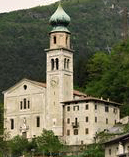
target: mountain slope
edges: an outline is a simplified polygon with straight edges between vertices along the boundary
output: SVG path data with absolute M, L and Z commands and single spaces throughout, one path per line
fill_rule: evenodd
M 17 11 L 9 13 L 0 14 L 0 67 L 1 71 L 0 80 L 0 92 L 8 88 L 21 79 L 26 77 L 32 79 L 39 81 L 45 81 L 46 65 L 46 55 L 44 49 L 49 47 L 49 36 L 48 34 L 51 29 L 48 23 L 50 17 L 57 8 L 57 2 L 55 4 L 48 6 L 32 8 L 32 9 Z M 74 59 L 74 77 L 75 85 L 81 86 L 85 81 L 86 75 L 85 66 L 88 58 L 97 51 L 106 50 L 107 46 L 110 47 L 121 40 L 122 29 L 123 25 L 123 17 L 122 12 L 124 7 L 129 7 L 128 0 L 63 0 L 63 7 L 67 13 L 71 16 L 71 23 L 69 29 L 72 33 L 71 40 L 72 46 L 75 50 Z M 115 8 L 111 8 L 113 3 Z

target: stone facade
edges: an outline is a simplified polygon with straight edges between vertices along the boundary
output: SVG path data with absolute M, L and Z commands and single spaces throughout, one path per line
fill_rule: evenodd
M 9 133 L 11 137 L 18 135 L 23 135 L 27 137 L 27 138 L 31 138 L 36 135 L 36 136 L 41 134 L 42 130 L 42 129 L 46 127 L 45 113 L 46 103 L 46 89 L 45 84 L 41 84 L 30 80 L 24 79 L 17 83 L 17 84 L 6 91 L 4 93 L 4 110 L 5 108 L 4 117 L 4 127 Z
M 64 116 L 63 114 L 64 122 L 64 128 L 63 126 L 64 132 L 63 130 L 64 136 L 64 140 L 66 141 L 67 145 L 72 145 L 77 144 L 75 145 L 85 144 L 89 144 L 95 142 L 95 134 L 99 132 L 109 128 L 116 124 L 119 120 L 119 107 L 118 109 L 119 104 L 108 101 L 103 100 L 91 97 L 86 97 L 88 98 L 64 102 L 63 109 Z M 116 106 L 113 105 L 117 104 L 116 105 Z
M 129 157 L 129 134 L 124 134 L 126 135 L 123 135 L 114 139 L 111 140 L 105 143 L 105 157 Z
M 38 82 L 26 79 L 22 80 L 18 83 L 4 92 L 4 106 L 5 110 L 4 117 L 4 128 L 9 132 L 11 137 L 18 135 L 22 135 L 28 138 L 32 138 L 41 134 L 43 128 L 54 131 L 55 135 L 62 137 L 66 144 L 71 145 L 89 144 L 94 142 L 94 138 L 96 133 L 112 126 L 119 121 L 119 108 L 120 104 L 106 100 L 90 97 L 85 94 L 78 91 L 73 90 L 73 51 L 70 47 L 70 33 L 66 27 L 70 21 L 69 16 L 65 13 L 60 5 L 50 20 L 50 22 L 54 29 L 50 33 L 50 48 L 45 50 L 47 54 L 46 72 L 46 76 L 47 86 L 43 83 Z

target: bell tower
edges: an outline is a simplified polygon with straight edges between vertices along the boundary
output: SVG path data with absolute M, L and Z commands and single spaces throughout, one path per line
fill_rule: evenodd
M 50 48 L 46 50 L 47 54 L 47 68 L 46 72 L 47 80 L 47 107 L 46 113 L 47 115 L 46 120 L 48 121 L 47 125 L 47 129 L 52 130 L 54 131 L 55 135 L 62 136 L 63 118 L 63 108 L 61 102 L 74 99 L 73 98 L 73 50 L 70 49 L 70 36 L 71 34 L 67 27 L 70 22 L 70 17 L 66 14 L 61 5 L 60 3 L 58 7 L 55 12 L 51 17 L 49 22 L 53 28 L 51 32 L 49 33 L 50 37 Z

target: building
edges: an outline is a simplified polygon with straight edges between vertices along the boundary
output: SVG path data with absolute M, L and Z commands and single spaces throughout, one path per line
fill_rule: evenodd
M 94 139 L 96 132 L 101 131 L 110 127 L 114 125 L 119 119 L 119 108 L 120 104 L 108 100 L 98 99 L 100 98 L 89 97 L 85 94 L 78 91 L 73 90 L 73 55 L 74 51 L 70 48 L 70 38 L 71 34 L 67 27 L 70 21 L 70 17 L 65 13 L 60 3 L 55 13 L 50 17 L 50 23 L 53 28 L 50 34 L 50 48 L 45 50 L 47 55 L 46 70 L 46 76 L 47 84 L 26 79 L 22 80 L 7 90 L 3 92 L 4 96 L 4 106 L 5 110 L 4 117 L 4 126 L 6 130 L 10 133 L 10 138 L 17 135 L 22 135 L 28 138 L 32 138 L 41 134 L 43 128 L 54 131 L 55 135 L 60 137 L 69 145 L 73 145 L 88 144 L 94 142 Z
M 109 141 L 105 143 L 105 157 L 129 157 L 129 133 L 124 135 L 123 135 Z

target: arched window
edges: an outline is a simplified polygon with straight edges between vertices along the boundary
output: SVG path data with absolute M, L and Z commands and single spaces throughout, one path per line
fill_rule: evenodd
M 67 61 L 67 69 L 69 69 L 69 58 Z
M 51 59 L 51 70 L 54 70 L 54 59 Z
M 26 99 L 24 99 L 24 109 L 26 109 Z
M 53 41 L 54 39 L 54 44 L 56 44 L 56 36 L 54 36 Z
M 66 57 L 64 60 L 64 69 L 66 69 Z
M 59 59 L 57 57 L 55 61 L 56 61 L 56 70 L 60 69 L 59 68 Z

